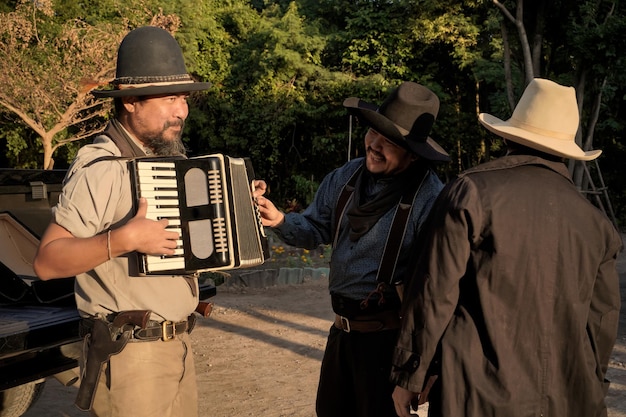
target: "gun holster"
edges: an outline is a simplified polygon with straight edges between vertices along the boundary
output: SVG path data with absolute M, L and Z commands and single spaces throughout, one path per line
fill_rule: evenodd
M 121 328 L 101 319 L 92 320 L 91 330 L 85 337 L 85 344 L 87 353 L 80 385 L 75 403 L 78 408 L 84 411 L 88 411 L 92 408 L 95 391 L 98 384 L 101 372 L 102 366 L 112 356 L 121 352 L 130 338 L 133 330 L 133 326 L 128 327 L 124 324 Z

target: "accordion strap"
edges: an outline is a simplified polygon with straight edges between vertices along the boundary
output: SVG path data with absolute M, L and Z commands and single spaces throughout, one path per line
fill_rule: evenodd
M 122 157 L 136 157 L 145 156 L 146 153 L 138 147 L 135 143 L 124 131 L 120 123 L 116 119 L 112 119 L 103 132 L 103 135 L 108 136 L 113 141 L 120 151 Z

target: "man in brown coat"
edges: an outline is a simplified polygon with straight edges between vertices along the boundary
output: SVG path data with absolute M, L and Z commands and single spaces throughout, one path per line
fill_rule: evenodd
M 504 121 L 487 114 L 481 114 L 478 119 L 486 128 L 504 138 L 509 150 L 506 156 L 465 171 L 442 191 L 431 212 L 427 228 L 419 239 L 423 248 L 405 291 L 402 328 L 394 357 L 392 379 L 397 385 L 393 397 L 398 416 L 409 417 L 411 402 L 415 405 L 436 374 L 429 396 L 429 416 L 463 417 L 566 416 L 607 416 L 604 399 L 609 387 L 605 377 L 611 352 L 616 338 L 620 306 L 620 292 L 615 260 L 622 246 L 621 238 L 613 225 L 600 210 L 591 205 L 572 183 L 563 158 L 593 160 L 601 151 L 585 152 L 575 144 L 579 116 L 574 89 L 542 79 L 535 79 L 528 85 L 510 120 Z

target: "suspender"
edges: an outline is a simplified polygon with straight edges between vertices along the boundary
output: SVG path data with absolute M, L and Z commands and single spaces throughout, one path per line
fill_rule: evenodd
M 334 231 L 334 235 L 333 246 L 336 246 L 339 234 L 341 220 L 343 217 L 349 201 L 352 199 L 356 181 L 359 175 L 363 169 L 364 164 L 361 164 L 355 171 L 350 178 L 343 188 L 338 199 L 335 214 Z
M 409 217 L 414 199 L 421 188 L 428 174 L 428 169 L 417 187 L 403 195 L 396 209 L 386 242 L 378 270 L 377 277 L 378 282 L 389 284 L 394 284 L 394 277 L 396 266 L 400 251 L 401 246 L 405 236 Z M 333 245 L 337 244 L 340 222 L 344 215 L 349 202 L 352 198 L 357 177 L 363 169 L 362 164 L 354 173 L 343 188 L 337 202 L 336 211 L 334 241 Z
M 428 173 L 427 170 L 418 187 L 414 188 L 411 192 L 407 192 L 403 195 L 401 200 L 396 209 L 387 239 L 377 275 L 377 281 L 386 283 L 391 285 L 394 284 L 394 276 L 398 258 L 400 253 L 400 248 L 404 239 L 413 202 L 417 194 L 421 188 Z M 384 277 L 388 277 L 385 281 Z

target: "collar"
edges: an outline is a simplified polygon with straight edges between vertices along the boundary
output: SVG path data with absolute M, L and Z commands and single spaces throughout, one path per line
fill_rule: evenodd
M 128 131 L 122 123 L 119 123 L 119 125 L 123 131 L 132 140 L 136 146 L 143 150 L 147 157 L 153 155 L 153 153 L 151 149 L 147 147 L 142 143 L 132 134 Z
M 520 155 L 507 155 L 466 170 L 459 175 L 459 177 L 474 173 L 499 170 L 508 169 L 520 166 L 533 165 L 540 166 L 551 170 L 564 177 L 569 181 L 572 182 L 570 174 L 565 164 L 562 162 L 548 160 L 535 155 L 518 154 Z

